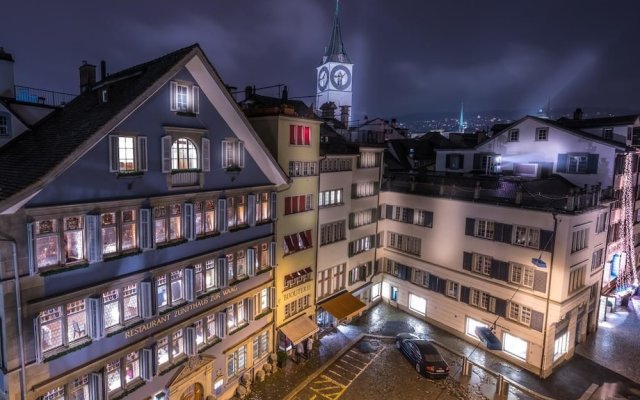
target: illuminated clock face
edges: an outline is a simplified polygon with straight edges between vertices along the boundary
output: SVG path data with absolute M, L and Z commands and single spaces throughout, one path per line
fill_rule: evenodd
M 330 77 L 331 78 L 331 82 L 334 87 L 339 90 L 345 90 L 350 86 L 351 82 L 351 74 L 348 68 L 342 65 L 338 65 L 332 69 Z
M 327 88 L 329 80 L 329 71 L 327 67 L 322 67 L 319 72 L 318 75 L 318 87 L 320 90 L 324 90 Z

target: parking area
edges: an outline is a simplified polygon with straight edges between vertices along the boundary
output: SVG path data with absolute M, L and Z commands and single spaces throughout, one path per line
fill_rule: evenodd
M 333 400 L 386 399 L 400 398 L 409 399 L 470 400 L 493 399 L 495 392 L 495 379 L 479 370 L 474 370 L 470 376 L 462 376 L 462 364 L 458 357 L 445 351 L 440 351 L 451 368 L 451 374 L 448 378 L 436 380 L 428 379 L 416 373 L 411 363 L 395 347 L 393 338 L 374 338 L 366 336 L 338 358 L 312 380 L 290 397 L 294 400 Z M 528 398 L 510 391 L 508 399 L 524 399 Z

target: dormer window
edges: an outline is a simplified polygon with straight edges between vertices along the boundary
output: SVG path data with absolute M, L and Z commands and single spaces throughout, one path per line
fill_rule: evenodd
M 170 107 L 171 111 L 188 114 L 199 114 L 199 88 L 198 86 L 183 82 L 171 81 L 171 105 Z

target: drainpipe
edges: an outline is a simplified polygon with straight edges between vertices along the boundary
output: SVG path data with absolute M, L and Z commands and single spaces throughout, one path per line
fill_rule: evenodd
M 0 238 L 0 242 L 4 242 L 10 244 L 12 249 L 12 258 L 14 275 L 16 308 L 16 315 L 18 332 L 20 357 L 20 373 L 21 399 L 26 400 L 26 382 L 25 359 L 24 344 L 22 324 L 21 290 L 18 270 L 17 253 L 17 247 L 14 240 L 5 238 Z
M 544 328 L 541 363 L 539 377 L 544 380 L 543 373 L 544 375 L 544 365 L 546 357 L 546 351 L 547 333 L 549 306 L 551 290 L 551 286 L 553 269 L 553 265 L 555 250 L 555 245 L 554 245 L 551 250 L 550 266 L 549 267 L 549 285 L 547 293 L 546 308 L 544 319 Z M 553 240 L 555 244 L 557 230 L 558 221 L 556 213 L 552 213 L 554 221 Z

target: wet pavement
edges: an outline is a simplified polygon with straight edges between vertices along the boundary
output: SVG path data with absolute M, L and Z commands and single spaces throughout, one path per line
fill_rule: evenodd
M 267 378 L 264 382 L 255 382 L 251 393 L 247 398 L 251 400 L 293 399 L 293 390 L 307 385 L 340 357 L 342 352 L 348 351 L 364 333 L 392 337 L 399 332 L 412 332 L 432 339 L 446 348 L 458 353 L 470 355 L 469 359 L 494 372 L 499 373 L 542 395 L 559 400 L 571 400 L 580 398 L 594 383 L 599 386 L 608 383 L 621 382 L 620 386 L 640 389 L 633 377 L 628 378 L 600 364 L 615 366 L 618 355 L 605 351 L 612 348 L 611 342 L 618 340 L 615 336 L 606 336 L 608 332 L 625 331 L 624 335 L 630 340 L 640 331 L 640 323 L 635 313 L 631 318 L 619 316 L 622 321 L 627 321 L 625 325 L 619 324 L 620 329 L 600 329 L 596 334 L 604 338 L 595 339 L 593 333 L 584 344 L 579 345 L 579 352 L 571 360 L 556 369 L 551 377 L 543 379 L 490 353 L 475 345 L 467 342 L 385 303 L 379 303 L 349 325 L 341 326 L 322 336 L 309 359 L 303 359 L 299 364 L 289 360 L 286 366 Z M 461 399 L 492 398 L 495 391 L 495 379 L 482 372 L 479 368 L 474 368 L 471 378 L 462 377 L 462 379 L 474 379 L 475 389 L 459 392 L 452 398 Z M 362 378 L 354 381 L 355 386 L 371 371 L 375 371 L 382 362 L 375 361 L 366 371 Z M 451 375 L 460 375 L 461 364 L 453 361 Z M 350 389 L 345 389 L 339 397 L 345 400 L 360 398 L 349 396 Z M 379 391 L 381 399 L 394 399 L 398 397 Z M 639 355 L 635 356 L 623 372 L 636 365 Z M 512 392 L 509 399 L 527 399 L 527 395 L 516 395 Z M 589 353 L 597 362 L 583 356 Z M 446 399 L 443 388 L 439 399 Z M 630 353 L 629 346 L 620 353 Z M 636 340 L 631 348 L 639 347 Z M 395 374 L 386 373 L 392 378 Z M 608 320 L 612 321 L 609 313 Z

